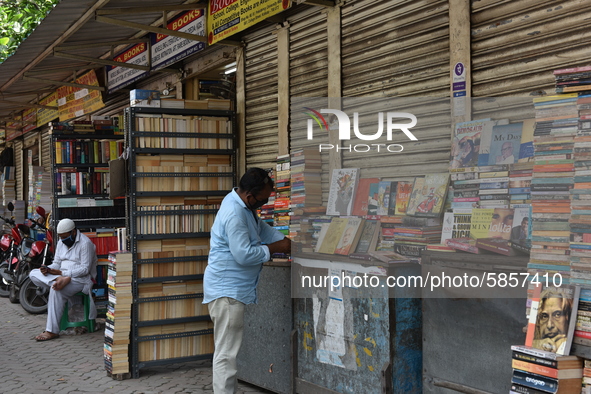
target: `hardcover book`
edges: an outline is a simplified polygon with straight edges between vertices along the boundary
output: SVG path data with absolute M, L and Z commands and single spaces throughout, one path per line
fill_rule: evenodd
M 409 199 L 413 189 L 414 182 L 403 181 L 399 181 L 397 184 L 396 200 L 395 205 L 395 215 L 406 215 L 407 208 Z
M 348 218 L 342 218 L 336 217 L 332 218 L 331 222 L 326 232 L 318 251 L 320 253 L 330 254 L 334 254 L 334 253 L 346 227 L 348 222 Z
M 361 232 L 360 238 L 354 250 L 355 251 L 348 256 L 352 258 L 370 260 L 371 256 L 369 254 L 370 251 L 375 251 L 381 228 L 380 227 L 380 222 L 376 220 L 366 220 L 363 225 Z
M 353 201 L 358 182 L 358 168 L 350 168 L 348 169 L 334 169 L 332 174 L 327 207 L 327 215 L 340 215 L 342 216 L 351 215 L 353 205 Z
M 368 214 L 368 200 L 370 185 L 379 182 L 379 178 L 363 178 L 359 180 L 354 202 L 352 213 L 352 215 L 357 216 L 364 216 Z
M 525 345 L 560 355 L 569 355 L 575 329 L 577 317 L 577 312 L 580 290 L 580 286 L 544 287 L 538 284 L 539 297 L 534 293 L 530 313 Z
M 407 211 L 407 215 L 415 216 L 434 217 L 440 217 L 447 196 L 449 181 L 449 173 L 442 173 L 440 174 L 429 174 L 422 178 L 417 178 L 415 182 L 409 203 L 409 207 Z
M 355 248 L 360 238 L 361 234 L 361 230 L 365 219 L 359 218 L 348 218 L 347 223 L 345 227 L 334 252 L 335 254 L 344 255 L 348 255 L 351 250 L 355 250 Z
M 515 124 L 499 125 L 493 127 L 488 164 L 490 165 L 501 164 L 514 164 L 519 156 L 523 123 L 513 123 Z

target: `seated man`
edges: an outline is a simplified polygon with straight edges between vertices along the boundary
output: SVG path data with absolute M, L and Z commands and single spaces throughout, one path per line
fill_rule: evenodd
M 96 276 L 96 270 L 97 258 L 94 244 L 83 234 L 75 228 L 75 223 L 70 219 L 63 219 L 58 223 L 57 230 L 59 238 L 54 258 L 53 263 L 47 267 L 43 266 L 39 269 L 32 270 L 29 276 L 34 284 L 40 287 L 49 288 L 48 313 L 45 331 L 36 337 L 37 342 L 59 338 L 59 327 L 66 301 L 72 306 L 71 297 L 81 291 L 89 295 L 93 285 L 93 280 Z M 90 320 L 96 318 L 96 308 L 91 298 Z

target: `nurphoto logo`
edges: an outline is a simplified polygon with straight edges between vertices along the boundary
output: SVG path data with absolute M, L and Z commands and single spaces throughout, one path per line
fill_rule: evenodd
M 417 124 L 417 119 L 415 115 L 405 112 L 379 112 L 377 115 L 377 131 L 372 134 L 365 134 L 360 131 L 359 124 L 359 112 L 353 112 L 353 123 L 347 114 L 341 110 L 331 109 L 321 109 L 318 111 L 308 107 L 304 107 L 305 111 L 304 113 L 310 117 L 307 121 L 307 140 L 313 140 L 315 124 L 319 130 L 327 132 L 338 129 L 339 140 L 344 141 L 351 140 L 352 134 L 350 129 L 353 129 L 354 136 L 360 140 L 367 141 L 377 141 L 383 137 L 385 122 L 386 140 L 391 141 L 394 132 L 402 131 L 410 141 L 415 141 L 419 140 L 409 130 Z M 341 145 L 325 144 L 319 144 L 319 151 L 337 150 L 337 152 L 342 150 L 351 151 L 362 153 L 374 150 L 378 152 L 385 151 L 393 153 L 398 153 L 403 151 L 403 146 L 399 144 L 372 143 L 368 144 Z M 330 123 L 322 114 L 331 114 Z

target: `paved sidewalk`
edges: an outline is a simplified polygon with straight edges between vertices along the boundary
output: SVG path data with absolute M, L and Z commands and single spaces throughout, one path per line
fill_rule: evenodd
M 142 369 L 138 379 L 115 380 L 107 376 L 102 359 L 103 338 L 104 330 L 80 335 L 63 335 L 57 339 L 44 342 L 36 342 L 33 338 L 44 330 L 46 315 L 30 315 L 18 304 L 11 304 L 7 298 L 0 298 L 0 392 L 13 394 L 82 393 L 130 394 L 211 393 L 211 362 L 195 362 Z M 240 382 L 238 394 L 272 393 L 263 389 Z

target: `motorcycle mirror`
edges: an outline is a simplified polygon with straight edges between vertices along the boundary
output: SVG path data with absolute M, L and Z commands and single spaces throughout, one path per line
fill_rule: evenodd
M 36 213 L 43 217 L 44 219 L 46 214 L 46 213 L 45 209 L 41 206 L 37 206 L 36 211 Z
M 7 206 L 8 209 L 11 213 L 14 209 L 14 206 L 12 202 L 9 202 Z

